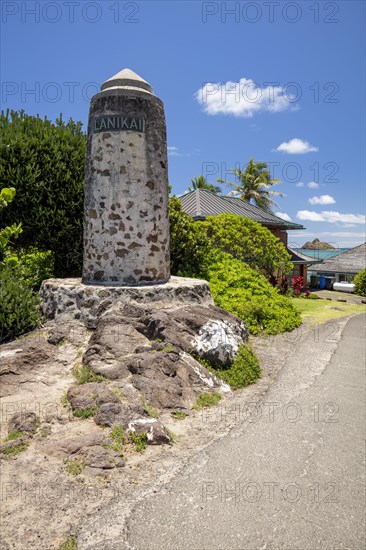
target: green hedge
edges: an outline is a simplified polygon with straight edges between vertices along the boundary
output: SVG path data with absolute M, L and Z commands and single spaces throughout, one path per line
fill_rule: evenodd
M 301 324 L 301 317 L 299 312 L 287 297 L 281 295 L 268 281 L 265 277 L 261 275 L 254 269 L 224 253 L 216 255 L 216 260 L 209 269 L 208 276 L 211 292 L 216 305 L 231 312 L 244 320 L 252 334 L 258 334 L 262 332 L 268 334 L 275 334 L 292 330 Z
M 41 250 L 50 250 L 55 255 L 55 276 L 80 276 L 82 263 L 82 237 L 84 170 L 86 145 L 86 137 L 81 128 L 82 124 L 71 121 L 64 123 L 61 118 L 54 123 L 46 119 L 26 115 L 23 111 L 17 112 L 8 112 L 0 114 L 0 188 L 12 187 L 16 188 L 16 198 L 2 213 L 0 229 L 21 221 L 22 231 L 15 243 L 18 248 L 25 249 L 36 247 Z
M 355 293 L 361 296 L 366 296 L 366 268 L 360 272 L 354 277 L 353 282 L 355 285 Z
M 19 268 L 8 265 L 0 268 L 0 342 L 12 339 L 36 328 L 41 323 L 41 316 L 39 312 L 39 295 L 32 291 L 29 285 L 20 275 Z

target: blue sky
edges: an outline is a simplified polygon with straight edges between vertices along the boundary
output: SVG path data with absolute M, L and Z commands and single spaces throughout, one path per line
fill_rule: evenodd
M 23 109 L 30 114 L 39 114 L 54 119 L 60 114 L 86 123 L 90 98 L 102 82 L 128 66 L 148 81 L 165 104 L 169 152 L 169 180 L 176 194 L 184 193 L 193 177 L 203 174 L 214 184 L 218 176 L 231 180 L 230 169 L 239 165 L 243 167 L 250 157 L 270 163 L 273 176 L 281 180 L 278 190 L 286 194 L 275 210 L 306 227 L 306 231 L 291 232 L 289 241 L 301 245 L 307 240 L 318 237 L 341 246 L 353 246 L 364 241 L 365 187 L 365 135 L 364 118 L 365 75 L 364 68 L 365 35 L 364 31 L 365 5 L 364 1 L 310 2 L 277 2 L 121 1 L 1 1 L 1 90 L 2 108 Z

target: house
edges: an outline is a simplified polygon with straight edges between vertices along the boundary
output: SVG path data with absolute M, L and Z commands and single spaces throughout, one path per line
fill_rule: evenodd
M 302 225 L 284 220 L 273 214 L 267 212 L 256 206 L 235 197 L 217 195 L 205 189 L 198 189 L 187 193 L 179 197 L 183 210 L 195 220 L 203 220 L 209 216 L 215 216 L 224 213 L 234 214 L 248 218 L 259 223 L 268 229 L 282 242 L 289 252 L 294 266 L 294 271 L 289 276 L 301 275 L 307 281 L 307 267 L 315 263 L 319 263 L 319 261 L 295 251 L 288 247 L 288 230 L 301 230 L 305 229 Z
M 333 279 L 337 282 L 345 281 L 350 282 L 356 274 L 366 268 L 366 243 L 362 244 L 344 252 L 329 258 L 321 263 L 316 263 L 311 266 L 311 271 L 315 274 L 322 276 L 334 278 Z

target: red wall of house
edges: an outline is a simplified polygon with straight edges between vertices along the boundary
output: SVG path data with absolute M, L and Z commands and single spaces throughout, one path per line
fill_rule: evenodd
M 283 230 L 282 230 L 278 227 L 268 227 L 269 230 L 278 238 L 279 238 L 282 243 L 287 247 L 288 243 L 288 238 L 287 231 Z

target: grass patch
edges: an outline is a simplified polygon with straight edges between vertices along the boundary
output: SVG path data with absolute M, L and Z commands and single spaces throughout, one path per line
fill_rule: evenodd
M 81 474 L 84 469 L 85 466 L 83 460 L 79 458 L 76 458 L 72 459 L 65 459 L 64 462 L 67 473 L 71 475 L 77 476 L 77 475 Z
M 173 346 L 168 346 L 164 347 L 161 351 L 164 353 L 177 352 L 177 349 Z
M 59 548 L 58 550 L 77 550 L 77 546 L 76 539 L 75 537 L 70 535 L 66 540 Z
M 113 441 L 112 449 L 117 452 L 122 453 L 127 438 L 125 433 L 121 426 L 117 425 L 111 430 L 110 435 L 110 436 Z
M 141 453 L 144 452 L 147 446 L 147 434 L 145 433 L 138 434 L 130 433 L 128 437 L 129 442 L 133 443 L 134 446 L 136 451 Z
M 118 389 L 120 388 L 112 387 L 111 390 L 117 398 L 121 401 L 126 400 L 126 398 L 123 393 Z
M 25 432 L 19 431 L 11 431 L 13 432 L 9 432 L 8 435 L 6 439 L 6 441 L 11 441 L 19 438 L 26 434 L 23 433 Z
M 195 354 L 194 358 L 198 361 L 211 372 L 228 384 L 233 390 L 245 387 L 255 382 L 259 378 L 261 373 L 260 369 L 259 362 L 252 348 L 249 344 L 242 344 L 239 349 L 237 354 L 230 366 L 213 366 L 207 360 L 202 358 Z
M 171 413 L 171 415 L 174 419 L 179 420 L 183 420 L 188 416 L 187 413 L 186 413 L 182 411 L 175 411 Z
M 72 373 L 77 383 L 81 385 L 92 382 L 101 382 L 107 379 L 106 377 L 100 374 L 97 374 L 90 369 L 87 365 L 81 365 L 77 362 L 72 370 Z
M 141 396 L 141 401 L 143 406 L 145 410 L 151 418 L 159 418 L 159 414 L 157 410 L 153 407 L 147 404 L 144 398 L 142 397 Z
M 170 439 L 170 444 L 178 443 L 177 442 L 177 435 L 169 429 L 166 427 L 164 427 L 164 429 L 166 433 Z
M 135 450 L 138 452 L 142 452 L 146 449 L 147 443 L 147 433 L 136 434 L 132 432 L 128 434 L 125 433 L 122 427 L 117 425 L 113 429 L 110 433 L 110 436 L 113 441 L 112 449 L 117 452 L 122 453 L 125 445 L 129 443 L 133 445 Z
M 196 410 L 200 410 L 216 405 L 221 401 L 222 397 L 222 395 L 216 392 L 212 392 L 214 393 L 204 393 L 200 394 L 193 408 Z
M 28 448 L 28 444 L 19 444 L 14 446 L 6 448 L 3 451 L 3 453 L 5 457 L 9 457 L 16 456 L 27 449 Z
M 93 407 L 80 410 L 73 410 L 73 414 L 74 416 L 82 419 L 86 419 L 92 416 L 97 412 L 98 408 L 97 406 Z
M 317 300 L 310 300 L 295 298 L 291 300 L 300 312 L 303 321 L 313 324 L 319 323 L 320 324 L 336 318 L 352 315 L 364 313 L 366 312 L 366 305 L 362 304 L 345 303 L 341 302 L 325 300 L 321 299 Z M 340 310 L 330 309 L 333 307 L 337 307 Z

